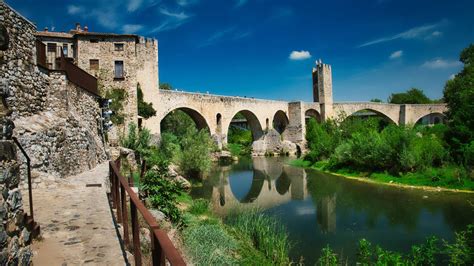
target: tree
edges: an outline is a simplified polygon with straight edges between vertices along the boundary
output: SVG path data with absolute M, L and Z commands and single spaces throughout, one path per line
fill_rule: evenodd
M 164 90 L 172 90 L 173 88 L 171 84 L 167 83 L 160 83 L 159 85 L 159 89 Z
M 374 98 L 369 101 L 371 102 L 382 103 L 383 101 L 382 100 L 377 98 Z
M 156 111 L 153 107 L 152 103 L 149 103 L 145 102 L 143 98 L 144 98 L 143 93 L 139 84 L 137 86 L 137 93 L 138 111 L 138 115 L 146 119 L 148 118 L 156 115 Z
M 423 90 L 415 88 L 412 88 L 406 92 L 402 93 L 392 93 L 388 100 L 389 103 L 398 104 L 425 104 L 433 102 L 424 94 Z
M 454 79 L 447 81 L 444 91 L 444 100 L 448 107 L 448 111 L 446 112 L 448 128 L 448 132 L 446 134 L 446 140 L 450 146 L 454 157 L 460 162 L 462 162 L 465 156 L 464 152 L 470 151 L 471 144 L 474 140 L 474 63 L 474 44 L 472 44 L 463 50 L 460 55 L 460 61 L 465 64 L 462 71 L 456 75 Z

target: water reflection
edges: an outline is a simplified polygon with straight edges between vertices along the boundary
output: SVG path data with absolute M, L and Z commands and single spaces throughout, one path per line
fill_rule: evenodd
M 409 251 L 411 245 L 423 242 L 426 237 L 434 235 L 448 240 L 452 239 L 455 231 L 464 229 L 467 224 L 474 222 L 474 209 L 468 202 L 474 202 L 474 195 L 468 194 L 445 193 L 395 188 L 365 183 L 287 165 L 284 158 L 252 158 L 231 166 L 216 168 L 212 175 L 203 182 L 203 186 L 192 190 L 193 196 L 205 198 L 210 200 L 216 214 L 225 216 L 228 211 L 236 207 L 243 209 L 251 209 L 258 207 L 267 214 L 277 217 L 287 226 L 291 239 L 295 244 L 291 253 L 294 259 L 304 256 L 306 263 L 314 263 L 323 247 L 329 244 L 338 252 L 342 252 L 348 257 L 355 257 L 357 240 L 364 238 L 387 249 L 405 252 Z

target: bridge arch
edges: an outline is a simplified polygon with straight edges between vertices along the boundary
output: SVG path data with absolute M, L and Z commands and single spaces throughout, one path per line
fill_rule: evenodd
M 383 118 L 389 122 L 398 125 L 398 121 L 395 121 L 390 115 L 385 113 L 382 111 L 370 108 L 361 108 L 361 109 L 350 112 L 352 113 L 348 113 L 344 114 L 347 116 L 343 119 L 345 120 L 352 117 L 358 117 L 356 116 L 365 117 L 369 117 L 373 115 L 376 116 Z
M 281 110 L 279 110 L 274 114 L 273 121 L 273 127 L 278 133 L 283 134 L 285 131 L 289 123 L 289 120 L 286 114 L 286 113 Z
M 237 112 L 231 117 L 234 118 L 238 113 L 242 114 L 245 118 L 252 134 L 253 140 L 255 141 L 259 139 L 263 136 L 263 130 L 260 122 L 258 118 L 252 111 L 248 110 L 241 110 Z M 230 122 L 228 126 L 229 128 L 230 126 Z
M 444 123 L 446 117 L 443 113 L 435 112 L 429 112 L 431 113 L 424 114 L 419 117 L 415 120 L 415 125 L 430 125 Z
M 305 120 L 306 122 L 310 120 L 309 119 L 313 118 L 316 119 L 317 122 L 321 122 L 321 114 L 316 110 L 312 108 L 305 110 Z
M 172 113 L 177 111 L 181 111 L 188 115 L 194 122 L 198 130 L 206 130 L 210 131 L 209 123 L 203 115 L 194 109 L 187 107 L 177 107 L 173 109 L 166 112 L 162 119 L 161 118 L 160 125 L 164 121 L 167 116 Z M 162 124 L 160 128 L 163 128 Z

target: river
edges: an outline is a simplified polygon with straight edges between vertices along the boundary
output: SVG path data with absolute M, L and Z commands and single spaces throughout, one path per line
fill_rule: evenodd
M 217 166 L 203 182 L 203 186 L 193 189 L 192 196 L 210 200 L 214 212 L 220 216 L 225 216 L 228 211 L 234 208 L 252 209 L 256 207 L 279 220 L 286 226 L 293 246 L 290 253 L 292 260 L 297 261 L 303 256 L 305 264 L 314 264 L 319 257 L 321 249 L 329 244 L 333 250 L 353 262 L 356 255 L 358 239 L 364 238 L 386 249 L 403 252 L 409 252 L 412 245 L 422 243 L 428 237 L 433 235 L 450 241 L 454 239 L 454 232 L 465 229 L 466 225 L 474 222 L 474 194 L 443 192 L 429 192 L 416 189 L 398 188 L 366 183 L 324 173 L 314 170 L 295 167 L 288 165 L 289 158 L 277 157 L 271 158 L 258 157 L 243 159 L 230 166 Z

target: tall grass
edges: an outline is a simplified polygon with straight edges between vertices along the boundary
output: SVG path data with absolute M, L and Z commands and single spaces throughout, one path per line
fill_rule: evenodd
M 209 209 L 209 201 L 204 199 L 198 199 L 194 200 L 188 210 L 191 214 L 197 215 L 201 215 L 207 213 Z
M 285 227 L 280 224 L 277 220 L 264 214 L 254 211 L 246 212 L 242 213 L 237 211 L 234 211 L 226 217 L 225 222 L 243 234 L 247 235 L 251 240 L 254 247 L 265 255 L 269 260 L 273 261 L 276 265 L 290 264 L 289 257 L 290 244 Z
M 238 247 L 237 241 L 231 236 L 218 224 L 211 224 L 203 223 L 198 225 L 188 228 L 183 231 L 184 243 L 188 253 L 193 257 L 193 262 L 197 265 L 236 265 L 237 261 L 234 256 L 236 254 Z

